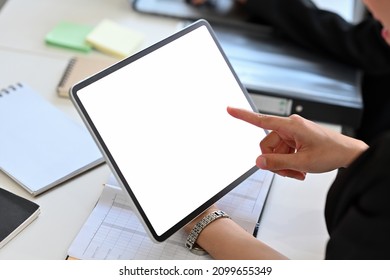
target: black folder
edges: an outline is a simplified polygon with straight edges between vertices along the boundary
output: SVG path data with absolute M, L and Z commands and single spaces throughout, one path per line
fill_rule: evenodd
M 346 127 L 357 128 L 361 121 L 363 106 L 360 87 L 361 81 L 361 72 L 357 69 L 337 61 L 327 56 L 322 56 L 318 53 L 310 52 L 275 34 L 273 30 L 250 28 L 244 29 L 237 27 L 230 27 L 214 24 L 213 27 L 220 41 L 222 46 L 241 81 L 251 95 L 256 105 L 261 112 L 285 116 L 296 113 L 306 118 L 318 121 L 342 125 Z

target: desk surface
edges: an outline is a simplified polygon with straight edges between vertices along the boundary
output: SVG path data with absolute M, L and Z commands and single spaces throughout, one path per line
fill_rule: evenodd
M 51 102 L 73 118 L 81 122 L 70 100 L 57 97 L 56 87 L 61 77 L 69 58 L 78 53 L 45 45 L 44 36 L 59 20 L 66 20 L 94 25 L 104 18 L 109 18 L 139 31 L 145 35 L 143 48 L 175 32 L 178 25 L 178 20 L 135 14 L 126 0 L 95 1 L 79 0 L 56 1 L 52 0 L 27 1 L 19 0 L 9 0 L 0 11 L 0 67 L 1 87 L 20 81 L 27 83 Z M 41 205 L 42 211 L 38 219 L 30 225 L 0 250 L 0 259 L 65 259 L 68 247 L 93 208 L 102 190 L 102 186 L 109 177 L 110 171 L 107 165 L 102 165 L 37 197 L 33 198 L 4 174 L 0 172 L 0 186 L 33 200 Z M 315 175 L 309 174 L 304 182 L 276 176 L 263 214 L 258 237 L 267 243 L 293 259 L 323 259 L 327 236 L 323 214 L 326 194 L 336 172 Z M 92 56 L 101 54 L 93 53 Z
M 80 1 L 75 0 L 59 1 L 42 0 L 36 1 L 8 0 L 0 12 L 0 45 L 26 50 L 30 50 L 63 54 L 64 52 L 56 48 L 46 46 L 43 42 L 43 38 L 50 29 L 61 20 L 68 20 L 81 23 L 95 25 L 104 18 L 112 19 L 121 24 L 127 25 L 137 30 L 146 35 L 143 48 L 171 34 L 176 28 L 178 21 L 169 18 L 149 16 L 138 14 L 132 11 L 128 0 L 116 0 L 106 1 L 98 0 L 93 2 L 84 0 Z M 335 11 L 349 21 L 353 21 L 356 17 L 356 7 L 361 7 L 360 1 L 352 0 L 313 0 L 319 7 Z

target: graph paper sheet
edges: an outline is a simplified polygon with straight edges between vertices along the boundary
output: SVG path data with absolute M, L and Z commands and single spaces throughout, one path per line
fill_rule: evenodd
M 182 259 L 210 259 L 208 255 L 199 256 L 192 253 L 183 246 L 187 236 L 181 229 L 164 242 L 160 243 L 152 242 L 135 213 L 131 209 L 128 203 L 127 197 L 117 185 L 112 177 L 105 186 L 98 202 L 84 225 L 72 243 L 68 251 L 68 256 L 79 259 L 109 259 L 113 260 L 128 259 Z M 222 198 L 216 203 L 219 208 L 225 211 L 239 224 L 246 230 L 256 235 L 259 221 L 274 174 L 267 171 L 259 170 Z

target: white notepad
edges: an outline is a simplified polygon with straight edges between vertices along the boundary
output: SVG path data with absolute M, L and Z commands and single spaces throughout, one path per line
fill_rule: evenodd
M 35 196 L 65 181 L 78 174 L 99 164 L 104 161 L 100 152 L 86 128 L 72 120 L 62 112 L 48 102 L 27 85 L 18 83 L 0 90 L 0 169 L 16 181 L 30 193 Z

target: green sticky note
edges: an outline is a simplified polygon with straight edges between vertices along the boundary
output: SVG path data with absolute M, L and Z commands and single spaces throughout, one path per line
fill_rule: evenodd
M 46 43 L 57 46 L 87 52 L 91 51 L 92 47 L 89 43 L 86 42 L 86 36 L 92 31 L 94 27 L 86 25 L 68 22 L 60 22 L 46 35 L 45 39 Z

